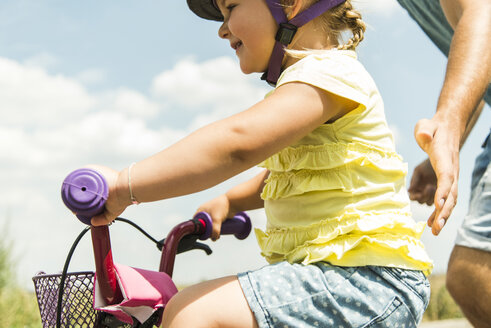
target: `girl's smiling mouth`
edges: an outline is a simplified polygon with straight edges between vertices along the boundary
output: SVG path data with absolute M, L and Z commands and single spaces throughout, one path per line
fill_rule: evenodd
M 242 42 L 240 41 L 235 41 L 237 42 L 233 42 L 231 45 L 232 48 L 237 51 L 238 49 L 242 44 Z

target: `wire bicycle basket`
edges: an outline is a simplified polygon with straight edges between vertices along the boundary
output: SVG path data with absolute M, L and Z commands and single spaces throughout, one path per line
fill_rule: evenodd
M 38 303 L 43 328 L 64 327 L 84 328 L 99 327 L 120 327 L 129 328 L 133 326 L 116 321 L 105 313 L 94 309 L 93 296 L 95 272 L 91 271 L 85 271 L 68 273 L 68 267 L 72 256 L 79 242 L 85 234 L 91 228 L 85 227 L 74 242 L 67 256 L 62 273 L 56 274 L 47 274 L 41 271 L 32 278 L 34 283 L 36 296 Z M 130 221 L 125 219 L 120 219 L 123 221 Z
M 92 294 L 94 278 L 94 272 L 88 271 L 83 272 L 75 272 L 67 274 L 62 293 L 61 307 L 60 308 L 61 320 L 60 324 L 65 327 L 95 327 L 98 313 L 93 308 Z M 62 274 L 46 274 L 40 271 L 33 279 L 42 322 L 44 328 L 51 327 L 56 327 L 57 316 L 59 304 L 58 300 L 62 278 Z

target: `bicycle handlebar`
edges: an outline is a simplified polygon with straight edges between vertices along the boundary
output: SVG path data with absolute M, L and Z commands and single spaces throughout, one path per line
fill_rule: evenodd
M 250 219 L 245 212 L 238 212 L 233 218 L 229 218 L 222 223 L 221 230 L 221 235 L 232 234 L 238 239 L 242 240 L 246 238 L 249 234 L 251 230 L 251 223 Z M 194 217 L 195 219 L 202 220 L 205 227 L 205 232 L 198 238 L 201 240 L 205 240 L 211 237 L 213 223 L 211 217 L 208 213 L 204 212 L 198 212 Z
M 92 169 L 82 168 L 70 173 L 63 182 L 61 192 L 63 202 L 77 217 L 83 223 L 90 225 L 90 221 L 93 216 L 102 213 L 108 196 L 108 186 L 106 181 L 100 173 Z M 96 267 L 96 274 L 102 294 L 107 304 L 116 304 L 122 300 L 122 295 L 117 283 L 113 261 L 108 226 L 91 227 L 92 241 Z M 187 235 L 195 235 L 196 239 L 205 240 L 211 236 L 212 226 L 212 220 L 208 213 L 200 212 L 193 219 L 181 223 L 174 227 L 169 233 L 164 244 L 159 271 L 172 275 L 175 258 L 180 241 Z M 245 239 L 251 231 L 251 223 L 249 217 L 243 212 L 239 212 L 233 218 L 225 220 L 222 224 L 221 234 L 232 234 L 239 239 Z
M 70 173 L 63 182 L 61 192 L 62 199 L 65 205 L 76 215 L 79 220 L 88 225 L 90 225 L 90 221 L 92 217 L 103 212 L 108 195 L 108 186 L 106 180 L 100 173 L 95 170 L 86 168 L 78 169 Z
M 92 217 L 103 212 L 108 195 L 108 186 L 106 180 L 100 173 L 95 170 L 87 168 L 82 168 L 72 172 L 67 176 L 63 182 L 61 191 L 62 199 L 66 206 L 76 215 L 79 220 L 90 226 L 90 221 Z M 232 234 L 239 239 L 245 239 L 249 234 L 251 230 L 251 223 L 249 217 L 243 212 L 239 212 L 234 217 L 223 222 L 221 230 L 221 234 Z M 195 219 L 201 220 L 206 231 L 199 237 L 200 241 L 210 238 L 212 230 L 212 220 L 208 213 L 201 212 L 195 215 Z

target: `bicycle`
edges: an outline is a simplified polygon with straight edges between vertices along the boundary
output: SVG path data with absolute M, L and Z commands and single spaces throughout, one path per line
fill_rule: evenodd
M 61 274 L 48 274 L 41 272 L 33 277 L 43 327 L 151 327 L 160 325 L 165 305 L 178 290 L 171 278 L 176 255 L 194 249 L 201 249 L 209 255 L 213 252 L 209 246 L 198 241 L 210 238 L 212 229 L 211 217 L 207 213 L 201 212 L 195 215 L 193 219 L 182 222 L 173 227 L 164 239 L 158 241 L 129 219 L 117 218 L 115 222 L 124 222 L 131 225 L 155 243 L 162 254 L 158 271 L 135 268 L 113 262 L 109 230 L 109 226 L 94 227 L 90 225 L 90 218 L 103 210 L 107 194 L 107 185 L 102 175 L 92 169 L 79 169 L 69 174 L 62 184 L 62 198 L 65 204 L 81 221 L 87 225 L 77 237 L 68 254 Z M 67 273 L 71 258 L 80 240 L 90 229 L 95 263 L 95 272 L 89 271 Z M 232 234 L 239 239 L 245 239 L 251 231 L 251 221 L 245 212 L 239 212 L 232 218 L 226 220 L 222 226 L 221 235 Z

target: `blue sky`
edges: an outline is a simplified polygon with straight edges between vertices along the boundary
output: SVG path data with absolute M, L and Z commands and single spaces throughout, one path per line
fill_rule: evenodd
M 70 171 L 89 163 L 99 163 L 120 169 L 171 144 L 200 126 L 243 109 L 259 100 L 270 88 L 257 75 L 245 76 L 240 73 L 233 51 L 226 42 L 217 37 L 218 24 L 198 19 L 187 8 L 185 1 L 65 1 L 3 0 L 0 4 L 0 165 L 0 225 L 6 227 L 13 249 L 21 284 L 31 286 L 30 277 L 41 269 L 49 273 L 60 271 L 71 244 L 83 226 L 63 207 L 60 196 L 61 181 Z M 433 114 L 445 69 L 445 59 L 394 0 L 359 0 L 359 5 L 369 26 L 359 51 L 359 58 L 373 76 L 384 98 L 388 121 L 394 132 L 397 148 L 409 166 L 408 183 L 413 169 L 425 156 L 413 140 L 413 127 L 419 118 L 429 117 Z M 258 267 L 266 264 L 259 256 L 254 236 L 240 243 L 225 237 L 212 245 L 215 252 L 210 258 L 196 251 L 179 257 L 176 263 L 175 280 L 179 283 L 188 283 Z M 466 212 L 473 161 L 489 128 L 490 112 L 487 107 L 462 152 L 459 203 L 450 222 L 437 239 L 426 230 L 423 239 L 436 266 L 436 272 L 444 272 L 457 228 Z M 202 202 L 254 174 L 252 170 L 202 193 L 130 208 L 123 216 L 133 218 L 157 237 L 162 238 L 173 225 L 190 217 Z M 154 247 L 121 223 L 112 226 L 115 260 L 129 265 L 152 269 L 158 268 L 159 255 Z M 93 268 L 90 242 L 86 239 L 75 254 L 71 270 Z M 415 220 L 425 220 L 431 212 L 431 208 L 412 204 Z M 264 227 L 265 219 L 262 210 L 251 212 L 255 227 Z

